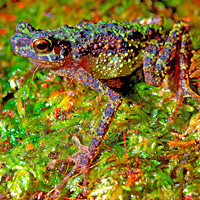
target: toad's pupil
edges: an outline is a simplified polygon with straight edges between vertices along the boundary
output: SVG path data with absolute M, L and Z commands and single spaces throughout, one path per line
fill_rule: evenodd
M 43 50 L 47 48 L 48 48 L 48 44 L 43 42 L 38 44 L 37 43 L 37 48 L 41 50 Z

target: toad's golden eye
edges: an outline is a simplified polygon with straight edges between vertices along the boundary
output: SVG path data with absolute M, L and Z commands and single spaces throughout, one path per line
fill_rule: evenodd
M 44 53 L 50 50 L 51 46 L 51 44 L 49 40 L 43 39 L 38 39 L 32 42 L 34 43 L 32 44 L 35 51 L 39 52 L 40 53 Z

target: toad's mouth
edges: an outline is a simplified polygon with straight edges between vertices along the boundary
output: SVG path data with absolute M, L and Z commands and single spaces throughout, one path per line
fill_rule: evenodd
M 53 62 L 41 60 L 30 58 L 29 57 L 30 62 L 34 63 L 33 64 L 38 66 L 42 68 L 55 68 L 62 67 L 64 64 L 61 62 Z

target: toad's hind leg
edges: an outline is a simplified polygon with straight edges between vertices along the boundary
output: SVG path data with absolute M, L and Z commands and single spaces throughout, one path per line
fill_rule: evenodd
M 62 161 L 67 162 L 75 162 L 75 165 L 72 170 L 63 180 L 60 185 L 56 188 L 55 193 L 56 193 L 55 197 L 58 197 L 60 193 L 60 189 L 75 172 L 80 171 L 84 174 L 84 179 L 83 186 L 86 193 L 87 189 L 87 185 L 88 171 L 92 162 L 98 153 L 101 143 L 117 110 L 120 105 L 122 100 L 119 94 L 118 94 L 106 86 L 90 74 L 84 69 L 80 67 L 64 67 L 56 70 L 52 70 L 54 73 L 60 76 L 64 76 L 72 78 L 78 82 L 88 86 L 91 88 L 96 90 L 107 97 L 108 101 L 107 105 L 98 125 L 95 135 L 88 147 L 81 145 L 78 141 L 79 151 L 69 158 Z M 51 165 L 57 164 L 56 162 Z M 57 163 L 62 162 L 61 160 Z
M 199 102 L 200 102 L 200 97 L 190 89 L 189 82 L 189 77 L 188 73 L 189 67 L 189 57 L 188 59 L 189 50 L 188 49 L 190 40 L 189 35 L 189 25 L 186 23 L 181 21 L 181 22 L 174 25 L 162 49 L 159 49 L 156 44 L 151 44 L 146 47 L 146 51 L 144 57 L 143 64 L 145 79 L 145 81 L 149 84 L 157 87 L 160 86 L 165 76 L 169 70 L 172 64 L 174 64 L 174 72 L 173 76 L 174 80 L 173 89 L 175 91 L 177 104 L 175 109 L 169 117 L 169 121 L 172 122 L 174 118 L 181 106 L 185 95 L 189 95 Z
M 200 96 L 195 93 L 190 87 L 189 82 L 189 49 L 188 51 L 190 39 L 189 34 L 189 26 L 187 23 L 183 32 L 182 38 L 181 41 L 179 57 L 179 67 L 180 65 L 179 73 L 175 75 L 178 76 L 178 80 L 179 82 L 176 94 L 177 96 L 177 105 L 175 109 L 169 118 L 169 121 L 173 121 L 173 119 L 180 108 L 182 104 L 183 98 L 185 96 L 190 96 L 196 100 L 196 101 L 200 102 Z
M 190 40 L 189 38 L 189 34 L 187 33 L 182 36 L 182 37 L 180 53 L 180 84 L 184 91 L 184 95 L 188 95 L 192 97 L 197 101 L 200 102 L 200 96 L 198 95 L 193 91 L 192 90 L 189 85 L 189 72 L 188 74 L 189 68 L 189 63 L 188 52 L 188 48 L 189 44 L 188 44 Z

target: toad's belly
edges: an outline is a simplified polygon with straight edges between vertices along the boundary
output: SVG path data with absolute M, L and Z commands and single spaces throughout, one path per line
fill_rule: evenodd
M 88 64 L 84 64 L 84 68 L 89 72 L 96 78 L 99 79 L 108 79 L 126 76 L 131 74 L 135 69 L 139 68 L 142 64 L 142 56 L 137 56 L 137 58 L 135 59 L 130 59 L 134 57 L 129 53 L 113 55 L 109 53 L 108 54 L 104 53 L 101 53 L 98 57 L 94 57 L 90 56 L 89 59 Z

